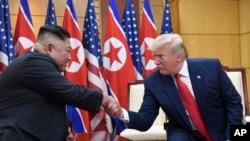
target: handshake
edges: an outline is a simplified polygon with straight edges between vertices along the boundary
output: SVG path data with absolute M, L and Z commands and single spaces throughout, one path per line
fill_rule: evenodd
M 103 94 L 103 99 L 102 106 L 107 114 L 112 117 L 122 118 L 123 116 L 122 108 L 121 107 L 118 101 L 110 96 L 106 95 L 108 94 Z

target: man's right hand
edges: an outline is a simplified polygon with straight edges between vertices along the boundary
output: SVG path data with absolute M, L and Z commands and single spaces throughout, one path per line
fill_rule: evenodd
M 120 117 L 122 114 L 122 109 L 118 101 L 112 97 L 105 94 L 104 93 L 103 101 L 102 105 L 106 113 L 112 117 Z

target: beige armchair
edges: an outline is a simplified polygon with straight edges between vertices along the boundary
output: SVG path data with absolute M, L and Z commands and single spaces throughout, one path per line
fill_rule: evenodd
M 133 129 L 125 129 L 120 135 L 124 137 L 128 138 L 132 140 L 146 140 L 151 141 L 158 140 L 162 140 L 166 141 L 166 132 L 164 129 L 164 124 L 166 121 L 166 116 L 162 109 L 160 109 L 159 113 L 156 119 L 150 129 L 144 132 Z M 129 110 L 136 111 L 138 111 L 142 102 L 143 97 L 144 93 L 144 85 L 143 81 L 135 81 L 137 82 L 132 82 L 128 83 L 129 101 Z
M 224 69 L 234 85 L 237 91 L 238 91 L 242 98 L 243 112 L 243 122 L 249 124 L 250 122 L 250 115 L 248 99 L 247 83 L 246 79 L 246 75 L 245 68 L 241 67 L 236 68 L 236 67 L 234 68 L 226 66 L 223 66 Z

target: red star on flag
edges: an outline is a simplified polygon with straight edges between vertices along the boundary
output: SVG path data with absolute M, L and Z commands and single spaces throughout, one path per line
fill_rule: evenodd
M 81 64 L 80 63 L 78 56 L 75 54 L 79 54 L 78 53 L 80 46 L 75 47 L 77 48 L 72 49 L 70 53 L 71 55 L 71 59 L 68 63 L 68 68 L 70 68 L 71 64 L 74 62 Z
M 109 58 L 110 56 L 110 66 L 112 66 L 112 64 L 116 61 L 120 63 L 122 63 L 118 55 L 118 54 L 122 47 L 121 46 L 117 47 L 116 47 L 110 42 L 109 41 L 110 45 L 110 51 L 102 56 L 105 56 Z

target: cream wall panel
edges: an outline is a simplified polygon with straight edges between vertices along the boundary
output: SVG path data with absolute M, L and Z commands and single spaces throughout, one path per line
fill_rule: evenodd
M 9 0 L 9 6 L 10 14 L 12 15 L 13 14 L 17 14 L 18 13 L 19 5 L 19 1 L 17 0 Z
M 178 0 L 169 0 L 170 9 L 171 19 L 172 25 L 172 29 L 174 33 L 179 33 L 179 6 L 178 2 L 179 4 Z
M 29 8 L 32 16 L 33 15 L 37 15 L 35 16 L 39 15 L 42 16 L 46 15 L 47 9 L 47 4 L 48 6 L 47 0 L 41 0 L 43 1 L 39 0 L 41 1 L 33 0 L 28 0 Z M 19 7 L 19 3 L 17 3 L 18 5 Z
M 240 66 L 240 58 L 239 39 L 237 35 L 223 35 L 219 36 L 209 35 L 182 35 L 183 39 L 184 39 L 184 43 L 189 53 L 189 57 L 215 57 L 220 59 L 223 64 L 223 65 L 232 66 Z
M 181 34 L 233 34 L 237 34 L 239 33 L 238 8 L 238 0 L 179 0 L 179 4 L 180 24 L 180 30 Z
M 165 0 L 149 0 L 150 2 L 151 7 L 155 6 L 159 6 L 162 5 L 163 2 L 164 4 Z
M 46 1 L 48 0 L 28 0 L 31 12 L 34 15 L 46 15 L 48 2 Z M 84 17 L 87 5 L 88 0 L 73 0 L 73 2 L 75 10 L 77 17 Z M 65 11 L 66 1 L 67 0 L 54 0 L 56 12 L 57 17 L 58 16 L 63 16 Z
M 14 37 L 14 34 L 16 23 L 17 16 L 16 15 L 11 15 L 13 16 L 10 16 L 11 23 L 12 33 Z
M 241 48 L 241 56 L 242 64 L 241 62 L 242 66 L 243 66 L 247 68 L 250 68 L 250 33 L 246 34 L 244 34 L 240 36 Z M 250 84 L 250 81 L 249 82 Z
M 250 0 L 239 0 L 239 11 L 240 27 L 240 32 L 241 34 L 244 33 L 248 32 L 249 34 L 250 30 L 250 15 L 249 17 L 250 9 Z
M 239 0 L 239 12 L 240 30 L 240 34 L 241 52 L 241 60 L 242 64 L 241 65 L 246 68 L 246 70 L 247 76 L 246 74 L 247 79 L 248 93 L 249 101 L 250 103 L 250 15 L 249 17 L 250 8 L 249 10 L 250 5 L 250 1 L 248 0 Z
M 45 17 L 43 16 L 32 16 L 34 31 L 35 29 L 35 35 L 37 36 L 39 29 L 41 25 L 44 25 L 45 19 Z
M 59 17 L 57 17 L 57 23 L 58 25 L 62 25 L 63 21 L 63 18 L 65 17 L 61 16 Z

